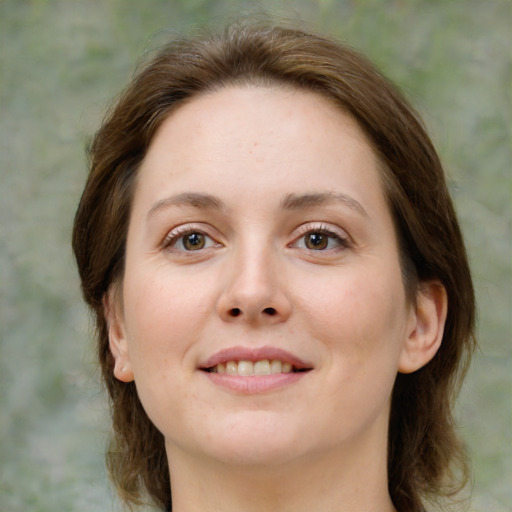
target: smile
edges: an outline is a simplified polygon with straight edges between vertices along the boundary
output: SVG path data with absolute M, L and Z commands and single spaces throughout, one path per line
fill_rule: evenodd
M 212 383 L 231 391 L 244 394 L 258 394 L 285 388 L 301 380 L 313 370 L 314 366 L 287 351 L 275 347 L 266 346 L 258 348 L 250 347 L 232 347 L 218 352 L 200 364 L 198 368 Z
M 300 368 L 294 367 L 290 362 L 283 362 L 277 359 L 265 359 L 256 361 L 243 360 L 237 361 L 233 360 L 225 363 L 220 363 L 204 370 L 211 373 L 225 374 L 235 376 L 241 376 L 245 377 L 263 375 L 287 374 L 294 372 L 301 372 L 308 371 L 308 368 Z

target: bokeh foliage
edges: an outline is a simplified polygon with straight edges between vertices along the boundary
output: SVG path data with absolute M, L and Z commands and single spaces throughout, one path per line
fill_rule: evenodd
M 86 174 L 84 149 L 110 101 L 129 79 L 139 56 L 169 39 L 174 32 L 187 32 L 207 22 L 219 25 L 245 11 L 265 10 L 279 17 L 307 20 L 304 26 L 330 33 L 361 49 L 395 81 L 423 114 L 446 165 L 469 248 L 479 301 L 480 347 L 459 404 L 460 423 L 474 460 L 475 488 L 473 510 L 499 512 L 512 509 L 512 414 L 511 231 L 512 165 L 511 108 L 512 61 L 512 1 L 503 0 L 291 0 L 281 2 L 220 0 L 0 0 L 0 499 L 0 511 L 102 511 L 116 507 L 103 469 L 103 449 L 108 425 L 93 352 L 87 313 L 82 305 L 69 243 L 72 220 Z

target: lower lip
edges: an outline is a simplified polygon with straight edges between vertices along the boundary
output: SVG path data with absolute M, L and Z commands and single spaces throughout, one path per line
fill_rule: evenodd
M 203 372 L 214 384 L 235 392 L 243 394 L 258 394 L 272 391 L 287 387 L 297 382 L 306 376 L 310 372 L 283 373 L 279 374 L 246 376 L 247 377 L 228 375 L 224 374 Z

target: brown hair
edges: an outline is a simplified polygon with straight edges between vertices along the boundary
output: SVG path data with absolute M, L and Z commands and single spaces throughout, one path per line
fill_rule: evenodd
M 146 494 L 160 506 L 170 509 L 171 492 L 163 437 L 146 416 L 133 382 L 126 384 L 115 379 L 102 300 L 109 287 L 122 279 L 126 239 L 136 175 L 155 132 L 171 111 L 190 98 L 232 84 L 271 84 L 314 91 L 331 99 L 354 118 L 365 133 L 380 161 L 384 186 L 398 233 L 405 287 L 412 300 L 421 281 L 437 279 L 446 287 L 449 306 L 442 345 L 434 358 L 423 368 L 411 374 L 399 374 L 394 387 L 390 420 L 388 455 L 389 493 L 396 507 L 400 512 L 421 511 L 425 499 L 452 495 L 465 484 L 468 473 L 465 454 L 456 434 L 452 414 L 452 405 L 474 348 L 474 293 L 463 240 L 439 158 L 417 114 L 397 90 L 363 57 L 353 50 L 333 40 L 295 29 L 274 26 L 270 23 L 243 21 L 230 26 L 222 32 L 175 40 L 163 48 L 134 78 L 98 131 L 90 149 L 90 173 L 75 219 L 73 242 L 85 299 L 96 315 L 99 357 L 104 379 L 111 401 L 113 436 L 107 459 L 112 478 L 125 502 L 139 503 Z

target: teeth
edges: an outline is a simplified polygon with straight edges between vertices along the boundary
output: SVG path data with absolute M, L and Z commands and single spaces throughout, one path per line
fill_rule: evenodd
M 282 372 L 282 365 L 281 361 L 277 360 L 272 360 L 270 364 L 271 373 L 273 374 L 277 374 Z
M 239 361 L 238 364 L 238 375 L 243 376 L 249 376 L 254 375 L 254 366 L 253 362 L 249 361 Z
M 270 362 L 267 360 L 261 360 L 263 361 L 258 361 L 254 363 L 254 374 L 257 375 L 268 375 L 271 373 L 271 369 Z
M 238 365 L 235 361 L 231 361 L 226 363 L 226 374 L 231 375 L 238 375 Z
M 239 361 L 229 361 L 225 363 L 221 363 L 211 369 L 215 373 L 239 376 L 268 375 L 273 374 L 290 373 L 294 370 L 290 363 L 282 362 L 279 360 L 270 360 L 266 359 L 254 362 L 245 360 Z

